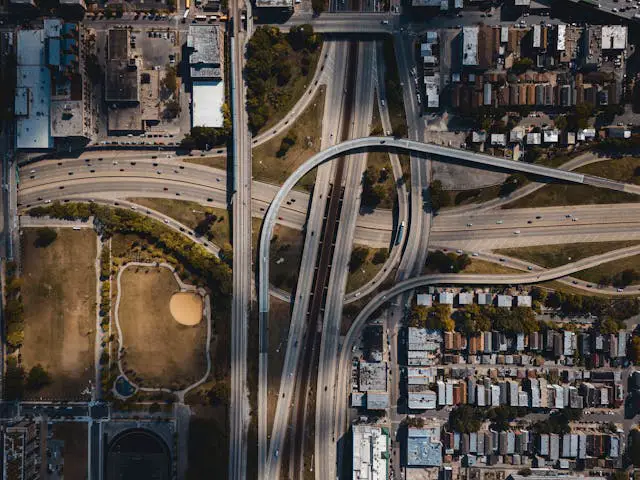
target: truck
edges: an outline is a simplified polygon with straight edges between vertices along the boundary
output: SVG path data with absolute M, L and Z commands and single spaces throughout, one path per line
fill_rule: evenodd
M 187 8 L 184 13 L 183 16 L 183 23 L 185 23 L 187 18 L 188 18 L 189 12 L 190 11 L 189 8 Z
M 405 226 L 405 223 L 406 222 L 402 221 L 399 227 L 396 237 L 395 244 L 398 245 L 401 243 L 404 230 Z

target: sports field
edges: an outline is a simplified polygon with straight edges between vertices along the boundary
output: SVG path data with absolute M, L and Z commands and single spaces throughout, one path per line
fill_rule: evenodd
M 180 290 L 171 271 L 161 267 L 138 267 L 130 266 L 121 275 L 121 298 L 118 315 L 123 337 L 123 345 L 126 351 L 123 361 L 125 370 L 132 369 L 136 375 L 127 374 L 142 387 L 163 387 L 175 389 L 181 389 L 201 378 L 206 371 L 205 345 L 206 341 L 206 325 L 203 320 L 194 325 L 184 325 L 174 319 L 170 306 L 172 296 Z M 187 301 L 190 313 L 183 323 L 193 323 L 193 301 Z M 178 302 L 174 302 L 174 309 L 179 308 L 183 301 Z
M 96 233 L 89 229 L 75 231 L 68 228 L 57 229 L 58 237 L 50 246 L 38 248 L 34 245 L 36 229 L 25 229 L 22 239 L 23 254 L 22 259 L 24 282 L 23 288 L 25 317 L 24 344 L 21 350 L 23 364 L 26 370 L 39 363 L 50 373 L 52 383 L 37 392 L 37 396 L 56 398 L 78 398 L 94 376 L 94 344 L 96 320 Z

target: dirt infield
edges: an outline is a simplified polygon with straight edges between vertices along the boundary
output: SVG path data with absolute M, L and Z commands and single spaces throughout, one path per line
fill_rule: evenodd
M 196 293 L 184 292 L 174 293 L 170 300 L 169 306 L 171 314 L 177 323 L 188 326 L 194 326 L 198 324 L 202 321 L 202 312 L 203 306 L 202 297 Z
M 57 398 L 77 398 L 94 376 L 94 345 L 96 318 L 96 235 L 93 230 L 85 229 L 77 232 L 67 228 L 57 230 L 58 238 L 46 248 L 35 248 L 36 230 L 26 228 L 22 238 L 23 258 L 22 262 L 24 282 L 23 288 L 25 317 L 24 344 L 21 350 L 23 363 L 26 370 L 39 363 L 47 369 L 53 382 L 34 395 Z
M 123 337 L 123 345 L 126 351 L 123 361 L 124 370 L 133 370 L 135 374 L 127 373 L 132 380 L 142 387 L 152 387 L 181 388 L 201 378 L 206 371 L 206 325 L 204 321 L 194 326 L 184 326 L 175 321 L 170 310 L 170 298 L 180 290 L 172 272 L 166 268 L 146 267 L 129 267 L 121 275 L 121 301 L 119 311 L 119 321 Z

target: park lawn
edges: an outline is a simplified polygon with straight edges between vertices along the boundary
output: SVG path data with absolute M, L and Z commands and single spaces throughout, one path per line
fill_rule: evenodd
M 23 229 L 22 242 L 22 262 L 24 285 L 22 289 L 25 322 L 23 346 L 21 352 L 23 365 L 27 371 L 36 364 L 40 364 L 49 372 L 52 383 L 37 392 L 37 396 L 60 399 L 75 399 L 81 397 L 81 392 L 89 387 L 89 381 L 94 379 L 94 345 L 96 322 L 96 290 L 97 274 L 95 265 L 97 248 L 95 231 L 88 229 L 77 231 L 68 228 L 56 229 L 58 236 L 54 242 L 45 248 L 35 248 L 36 229 Z
M 198 156 L 186 157 L 182 160 L 187 163 L 192 163 L 225 170 L 227 169 L 227 157 L 223 155 L 219 155 L 217 156 L 204 156 L 196 157 Z
M 502 208 L 523 208 L 535 206 L 541 206 L 578 205 L 635 202 L 640 201 L 640 196 L 618 191 L 577 184 L 551 183 L 536 191 L 531 194 L 507 204 Z M 595 163 L 579 168 L 576 172 L 603 177 L 608 179 L 630 183 L 638 183 L 640 179 L 640 158 L 628 157 L 629 158 L 614 159 Z
M 386 249 L 375 249 L 369 248 L 363 245 L 354 244 L 354 248 L 359 247 L 367 248 L 369 250 L 368 255 L 364 263 L 359 268 L 354 271 L 348 271 L 345 293 L 350 293 L 367 284 L 383 267 L 386 261 L 378 264 L 373 264 L 373 255 L 379 250 L 389 251 Z
M 640 255 L 635 255 L 599 265 L 595 267 L 577 272 L 571 275 L 580 279 L 597 284 L 605 277 L 612 277 L 626 270 L 631 269 L 640 272 Z
M 272 238 L 270 252 L 270 280 L 271 284 L 288 292 L 292 292 L 295 288 L 297 284 L 302 251 L 304 247 L 304 235 L 302 231 L 280 225 L 276 225 L 274 229 L 274 233 Z
M 269 334 L 268 343 L 268 371 L 267 375 L 268 393 L 268 421 L 269 431 L 271 430 L 277 404 L 283 365 L 288 344 L 288 339 L 291 316 L 291 306 L 290 304 L 272 296 L 270 300 L 270 309 L 268 330 Z
M 618 241 L 616 242 L 601 242 L 535 246 L 520 248 L 511 248 L 494 250 L 496 253 L 524 260 L 546 268 L 553 268 L 585 258 L 638 244 L 638 241 Z
M 322 86 L 307 109 L 295 121 L 292 127 L 281 133 L 272 139 L 258 146 L 253 149 L 253 157 L 252 172 L 255 179 L 280 185 L 305 161 L 321 149 L 322 123 L 325 99 L 325 87 Z M 296 142 L 282 157 L 278 157 L 276 153 L 280 150 L 282 141 L 290 132 L 296 135 Z M 308 192 L 312 189 L 315 179 L 315 170 L 305 176 L 296 186 Z
M 130 198 L 128 200 L 160 212 L 193 229 L 208 215 L 215 215 L 218 219 L 210 226 L 210 231 L 212 235 L 210 241 L 219 247 L 231 241 L 230 236 L 229 212 L 227 210 L 208 206 L 204 206 L 196 202 L 161 198 Z
M 174 320 L 169 309 L 169 302 L 172 295 L 179 291 L 179 287 L 170 269 L 159 267 L 141 267 L 131 266 L 121 273 L 121 299 L 118 314 L 123 337 L 123 346 L 126 351 L 122 361 L 125 371 L 138 385 L 148 387 L 165 387 L 175 389 L 181 389 L 200 379 L 206 371 L 206 323 L 204 319 L 197 326 L 183 326 Z
M 88 424 L 83 422 L 63 422 L 61 423 L 54 423 L 50 426 L 53 435 L 53 439 L 63 441 L 64 474 L 64 478 L 70 480 L 85 480 L 88 476 Z

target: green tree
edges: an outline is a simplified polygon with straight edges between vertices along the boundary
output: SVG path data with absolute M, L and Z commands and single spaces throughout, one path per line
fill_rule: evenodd
M 180 104 L 177 99 L 173 98 L 165 103 L 165 118 L 169 119 L 173 119 L 177 117 L 181 110 Z
M 33 391 L 38 390 L 51 383 L 51 378 L 47 371 L 43 368 L 41 364 L 38 364 L 31 368 L 27 376 L 26 383 L 26 389 Z
M 48 227 L 38 228 L 36 232 L 36 238 L 34 241 L 34 245 L 39 248 L 44 248 L 48 246 L 54 242 L 57 238 L 57 234 L 56 230 Z
M 15 357 L 8 357 L 6 361 L 6 366 L 4 382 L 4 395 L 6 400 L 18 400 L 22 398 L 24 390 L 24 369 L 20 366 L 18 366 L 17 361 Z
M 281 141 L 280 149 L 276 152 L 276 156 L 280 157 L 284 157 L 289 150 L 297 141 L 297 136 L 296 132 L 292 128 L 285 136 Z
M 349 265 L 349 271 L 354 272 L 364 264 L 367 259 L 369 255 L 369 249 L 365 247 L 355 247 L 352 251 L 350 260 Z
M 470 405 L 463 404 L 452 410 L 449 417 L 449 425 L 452 431 L 463 433 L 470 433 L 478 431 L 484 419 L 483 413 L 480 409 Z
M 448 194 L 444 191 L 441 180 L 435 180 L 431 182 L 429 189 L 429 194 L 431 202 L 431 205 L 433 212 L 438 212 L 441 208 L 449 205 L 450 203 Z
M 507 196 L 517 189 L 521 187 L 525 184 L 527 180 L 525 175 L 520 173 L 516 173 L 508 177 L 503 184 L 500 189 L 500 196 Z
M 378 265 L 383 263 L 387 260 L 388 256 L 388 250 L 383 248 L 381 249 L 377 249 L 374 255 L 372 260 L 375 265 Z
M 165 75 L 162 81 L 162 85 L 164 89 L 165 89 L 172 94 L 177 90 L 177 70 L 174 66 L 167 65 L 165 69 Z
M 318 15 L 322 13 L 325 9 L 325 4 L 324 0 L 312 0 L 312 8 L 315 15 Z

